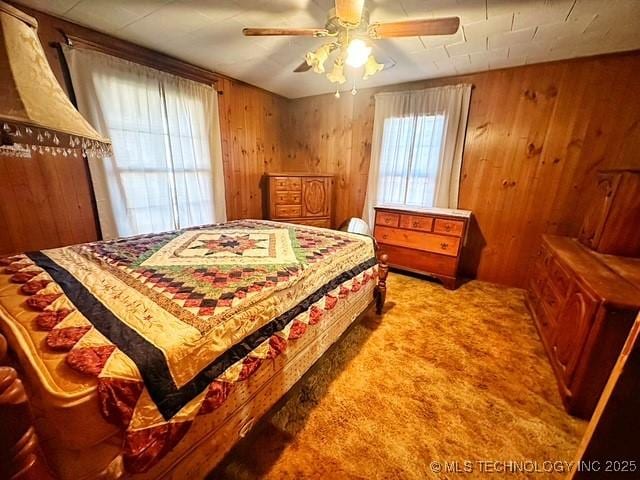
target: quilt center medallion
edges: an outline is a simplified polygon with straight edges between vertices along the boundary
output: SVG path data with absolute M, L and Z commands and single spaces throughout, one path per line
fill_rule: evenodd
M 211 229 L 186 231 L 162 247 L 141 264 L 145 266 L 217 265 L 236 264 L 254 265 L 259 264 L 264 265 L 273 264 L 298 263 L 288 229 L 278 228 L 271 229 L 241 230 L 217 230 Z

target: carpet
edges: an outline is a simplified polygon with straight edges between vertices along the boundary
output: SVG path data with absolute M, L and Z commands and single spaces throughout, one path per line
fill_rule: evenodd
M 524 291 L 477 281 L 469 282 L 450 292 L 435 282 L 391 272 L 384 316 L 378 317 L 371 312 L 360 320 L 323 356 L 287 396 L 284 402 L 231 451 L 209 478 L 250 479 L 477 478 L 488 468 L 534 468 L 546 468 L 543 461 L 571 461 L 587 422 L 571 418 L 563 409 L 554 376 L 523 300 Z M 432 461 L 444 468 L 471 469 L 472 473 L 434 473 Z M 510 474 L 508 478 L 529 478 L 528 473 Z M 559 473 L 538 478 L 563 478 Z M 506 465 L 510 461 L 532 463 Z

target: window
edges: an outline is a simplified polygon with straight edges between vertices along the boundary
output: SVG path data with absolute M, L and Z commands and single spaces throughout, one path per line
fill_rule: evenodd
M 98 52 L 65 46 L 64 51 L 69 67 L 79 109 L 100 132 L 111 139 L 114 153 L 112 157 L 89 160 L 102 234 L 105 239 L 146 233 L 167 231 L 226 220 L 223 170 L 220 146 L 217 95 L 212 87 Z
M 400 92 L 382 92 L 375 95 L 375 109 L 368 181 L 362 217 L 367 219 L 371 226 L 374 222 L 374 209 L 376 205 L 387 204 L 417 208 L 457 208 L 460 177 L 466 127 L 471 95 L 471 84 L 456 85 Z
M 205 107 L 199 98 L 164 85 L 159 85 L 158 89 L 150 90 L 147 84 L 133 82 L 113 76 L 97 76 L 93 78 L 101 90 L 113 89 L 119 92 L 120 101 L 106 106 L 103 111 L 106 118 L 114 150 L 114 169 L 111 184 L 119 188 L 124 210 L 122 214 L 134 228 L 122 233 L 127 234 L 163 231 L 210 223 L 212 219 L 212 171 L 207 137 L 202 128 L 191 129 L 190 125 L 206 125 Z
M 443 114 L 385 118 L 384 124 L 380 158 L 380 169 L 377 202 L 383 204 L 404 205 L 422 207 L 432 207 L 434 203 L 436 183 L 440 168 L 445 119 Z

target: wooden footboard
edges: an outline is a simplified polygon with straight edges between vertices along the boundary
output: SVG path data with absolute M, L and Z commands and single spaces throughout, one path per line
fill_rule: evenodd
M 11 362 L 5 337 L 0 332 L 0 426 L 0 478 L 12 480 L 44 480 L 55 479 L 54 475 L 48 466 L 44 455 L 39 445 L 27 393 L 16 369 L 12 365 L 16 362 Z M 374 292 L 373 302 L 377 315 L 382 313 L 386 297 L 386 281 L 388 273 L 387 254 L 380 254 L 378 279 Z M 330 340 L 329 344 L 336 340 L 348 325 L 332 334 L 336 336 Z M 317 358 L 313 358 L 308 364 L 313 364 Z M 317 351 L 317 357 L 321 356 L 323 352 Z M 232 445 L 228 445 L 224 450 L 230 449 Z M 300 375 L 306 371 L 307 365 Z
M 50 479 L 54 478 L 47 465 L 39 445 L 28 398 L 22 382 L 16 369 L 7 365 L 8 359 L 8 349 L 5 337 L 0 333 L 0 426 L 0 477 L 12 480 Z

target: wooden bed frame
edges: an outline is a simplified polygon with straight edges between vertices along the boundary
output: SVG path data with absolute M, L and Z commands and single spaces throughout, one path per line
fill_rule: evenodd
M 56 479 L 55 475 L 48 465 L 44 453 L 40 447 L 28 396 L 19 373 L 19 365 L 10 359 L 6 338 L 0 332 L 0 426 L 0 478 L 14 480 L 41 480 Z M 197 472 L 213 468 L 235 444 L 239 437 L 243 437 L 253 426 L 253 421 L 243 424 L 244 417 L 234 414 L 223 426 L 199 442 L 199 446 L 214 435 L 222 439 L 211 454 L 207 454 L 206 465 L 200 460 L 189 461 L 192 453 L 180 459 L 174 466 L 180 468 L 180 478 L 190 470 Z M 295 358 L 296 365 L 287 376 L 286 382 L 289 390 L 323 354 L 326 350 L 312 344 Z M 374 291 L 374 297 L 363 313 L 368 312 L 375 304 L 375 310 L 378 315 L 382 313 L 386 297 L 386 280 L 388 273 L 388 255 L 379 253 L 379 271 L 378 282 Z M 256 418 L 263 416 L 282 396 L 267 383 L 248 404 L 260 396 L 261 405 L 250 412 Z M 353 321 L 339 326 L 318 340 L 328 347 L 337 340 Z M 162 478 L 172 478 L 177 468 L 162 475 Z M 213 447 L 203 445 L 203 449 Z

